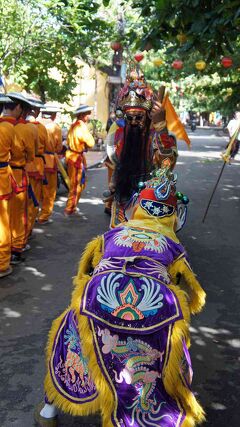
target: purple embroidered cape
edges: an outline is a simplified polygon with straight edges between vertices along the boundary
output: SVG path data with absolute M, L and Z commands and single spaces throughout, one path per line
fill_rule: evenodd
M 168 361 L 169 354 L 172 350 L 170 346 L 173 324 L 183 318 L 180 305 L 175 295 L 168 286 L 170 279 L 167 270 L 174 260 L 184 254 L 183 246 L 157 232 L 131 227 L 118 227 L 104 234 L 104 251 L 102 259 L 95 269 L 90 281 L 86 284 L 79 308 L 79 314 L 88 318 L 93 339 L 96 358 L 106 381 L 109 385 L 115 399 L 115 407 L 111 418 L 114 426 L 138 427 L 143 426 L 180 427 L 186 416 L 180 403 L 169 396 L 166 391 L 162 379 L 162 374 Z M 90 402 L 97 397 L 98 391 L 89 373 L 88 362 L 83 356 L 82 351 L 83 336 L 79 336 L 76 314 L 70 308 L 62 321 L 55 338 L 49 368 L 53 384 L 59 393 L 70 401 L 78 404 Z M 190 388 L 191 378 L 191 363 L 186 344 L 182 343 L 184 358 L 182 369 L 182 375 L 186 386 Z

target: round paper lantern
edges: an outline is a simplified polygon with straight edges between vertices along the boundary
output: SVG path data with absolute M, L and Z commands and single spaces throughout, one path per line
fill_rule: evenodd
M 223 57 L 221 61 L 222 66 L 225 68 L 230 68 L 233 64 L 233 60 L 229 57 Z
M 141 53 L 138 53 L 134 55 L 134 59 L 138 62 L 141 62 L 144 57 L 145 56 Z
M 158 67 L 160 67 L 164 62 L 161 58 L 157 58 L 153 60 L 153 64 Z
M 177 39 L 180 43 L 181 44 L 185 43 L 187 40 L 187 36 L 185 34 L 181 33 L 180 33 L 176 36 Z
M 204 70 L 205 69 L 207 64 L 206 63 L 205 61 L 201 60 L 200 60 L 196 62 L 195 65 L 196 69 L 200 71 Z
M 183 62 L 180 60 L 174 60 L 172 64 L 172 67 L 175 69 L 179 70 L 183 68 Z
M 114 51 L 118 51 L 122 49 L 122 46 L 120 42 L 113 42 L 111 43 L 111 47 Z

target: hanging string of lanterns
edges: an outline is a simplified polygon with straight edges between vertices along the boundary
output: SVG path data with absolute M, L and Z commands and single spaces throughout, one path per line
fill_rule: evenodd
M 228 57 L 223 57 L 220 62 L 223 68 L 227 69 L 232 67 L 233 66 L 233 62 L 232 58 Z M 199 60 L 195 62 L 195 66 L 196 70 L 201 71 L 199 72 L 204 71 L 207 66 L 207 63 L 202 59 Z M 172 62 L 171 66 L 176 70 L 181 70 L 184 68 L 184 64 L 182 60 L 178 59 L 176 59 Z M 123 48 L 121 43 L 117 41 L 115 41 L 111 43 L 111 47 L 114 51 L 115 52 L 121 51 Z M 187 36 L 183 33 L 179 33 L 176 37 L 180 44 L 184 44 L 187 40 Z M 152 60 L 155 67 L 161 67 L 166 62 L 161 58 L 156 58 Z M 134 56 L 135 61 L 139 64 L 143 59 L 145 55 L 141 52 L 137 52 Z
M 225 57 L 221 59 L 221 64 L 223 68 L 231 68 L 233 65 L 233 60 L 229 57 Z M 184 64 L 182 60 L 178 59 L 175 59 L 170 66 L 176 70 L 180 70 L 184 68 Z M 194 63 L 196 70 L 201 71 L 205 70 L 206 66 L 207 68 L 207 63 L 202 59 L 199 60 Z M 163 66 L 164 62 L 161 58 L 157 58 L 153 60 L 153 64 L 157 67 Z

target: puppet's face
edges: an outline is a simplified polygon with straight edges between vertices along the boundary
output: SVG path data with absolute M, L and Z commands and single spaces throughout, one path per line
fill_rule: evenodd
M 124 116 L 128 125 L 133 126 L 137 126 L 142 129 L 145 127 L 146 121 L 146 111 L 142 109 L 136 108 L 131 108 L 126 111 Z

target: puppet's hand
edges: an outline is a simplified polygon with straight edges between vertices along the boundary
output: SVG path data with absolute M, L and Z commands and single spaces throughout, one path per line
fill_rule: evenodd
M 163 86 L 161 87 L 160 87 L 157 93 L 153 97 L 153 106 L 151 111 L 151 115 L 152 123 L 154 124 L 162 122 L 164 122 L 166 118 L 166 112 L 164 108 L 162 106 L 162 102 L 164 95 L 165 87 Z

